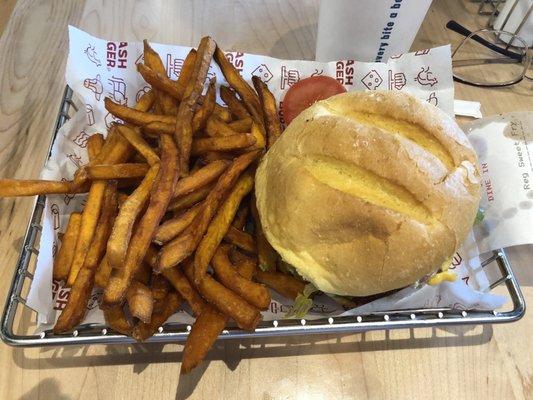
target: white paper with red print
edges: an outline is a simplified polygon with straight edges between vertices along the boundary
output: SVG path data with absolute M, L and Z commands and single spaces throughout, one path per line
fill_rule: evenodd
M 142 62 L 142 43 L 112 42 L 94 37 L 74 27 L 69 27 L 70 45 L 65 81 L 74 91 L 78 112 L 60 131 L 54 144 L 51 157 L 42 173 L 44 179 L 71 179 L 77 167 L 87 162 L 86 141 L 90 135 L 97 132 L 104 133 L 114 118 L 105 110 L 103 100 L 107 96 L 122 104 L 134 105 L 137 99 L 148 87 L 136 70 L 136 63 Z M 269 57 L 235 52 L 227 53 L 228 58 L 248 81 L 253 73 L 265 80 L 279 102 L 286 90 L 298 80 L 309 76 L 322 74 L 334 77 L 349 90 L 400 90 L 408 92 L 441 108 L 453 116 L 453 86 L 449 45 L 394 57 L 387 63 L 370 63 L 343 61 L 325 63 L 309 61 L 281 60 Z M 52 280 L 53 255 L 59 243 L 58 234 L 64 231 L 70 212 L 82 210 L 85 196 L 56 195 L 47 197 L 43 220 L 44 224 L 36 273 L 28 299 L 28 305 L 37 311 L 43 328 L 53 322 L 66 303 L 69 291 Z M 453 267 L 460 277 L 456 283 L 441 285 L 431 290 L 409 288 L 401 300 L 402 307 L 420 307 L 426 304 L 444 307 L 454 305 L 461 309 L 476 308 L 495 309 L 503 304 L 504 298 L 481 293 L 489 288 L 487 278 L 481 269 L 475 241 L 470 237 L 454 258 Z M 170 78 L 176 79 L 190 47 L 151 44 L 160 55 Z M 346 311 L 326 296 L 315 299 L 315 305 L 306 318 L 315 318 L 339 314 Z M 263 313 L 265 320 L 281 319 L 290 307 L 291 302 L 275 295 L 269 310 Z M 96 291 L 88 307 L 86 322 L 103 322 L 102 314 L 97 306 L 99 295 Z M 380 310 L 397 309 L 401 304 L 395 298 L 379 299 Z M 208 75 L 217 76 L 217 84 L 224 84 L 225 80 L 217 66 L 213 64 Z M 173 315 L 172 320 L 187 323 L 193 321 L 187 313 L 181 312 Z
M 533 243 L 533 112 L 524 111 L 511 113 L 482 119 L 474 122 L 465 127 L 471 142 L 478 154 L 481 172 L 482 186 L 481 206 L 485 211 L 485 217 L 482 223 L 475 226 L 474 230 L 481 252 L 513 246 Z

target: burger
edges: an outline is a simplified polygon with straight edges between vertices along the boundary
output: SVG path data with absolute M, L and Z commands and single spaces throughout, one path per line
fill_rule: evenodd
M 263 158 L 257 170 L 255 191 L 258 211 L 266 238 L 285 262 L 293 266 L 297 273 L 325 293 L 348 296 L 369 296 L 405 287 L 434 273 L 448 263 L 472 227 L 480 201 L 480 180 L 476 155 L 467 138 L 454 120 L 434 106 L 402 92 L 344 92 L 316 103 L 295 117 L 278 140 Z

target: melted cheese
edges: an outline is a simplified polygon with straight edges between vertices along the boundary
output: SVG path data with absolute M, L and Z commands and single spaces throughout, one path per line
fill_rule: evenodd
M 454 282 L 457 278 L 457 274 L 451 271 L 443 271 L 432 276 L 427 282 L 430 286 L 435 286 L 445 281 Z

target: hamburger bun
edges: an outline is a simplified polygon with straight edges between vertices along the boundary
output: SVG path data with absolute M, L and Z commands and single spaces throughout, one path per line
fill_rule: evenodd
M 465 135 L 453 119 L 437 108 L 402 92 L 349 92 L 316 103 L 296 117 L 262 160 L 257 170 L 255 191 L 258 210 L 265 235 L 284 260 L 294 266 L 300 275 L 324 292 L 341 295 L 366 296 L 404 287 L 435 271 L 451 258 L 471 228 L 477 211 L 480 197 L 480 182 L 476 155 Z

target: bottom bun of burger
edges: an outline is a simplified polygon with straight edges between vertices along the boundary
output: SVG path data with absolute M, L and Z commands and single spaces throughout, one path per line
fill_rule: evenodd
M 435 271 L 451 258 L 471 228 L 478 208 L 480 193 L 480 182 L 476 154 L 456 122 L 434 106 L 399 92 L 352 92 L 338 95 L 316 103 L 296 117 L 262 160 L 256 174 L 256 194 L 258 210 L 266 237 L 283 259 L 294 266 L 300 275 L 324 292 L 341 295 L 366 296 L 404 287 Z

